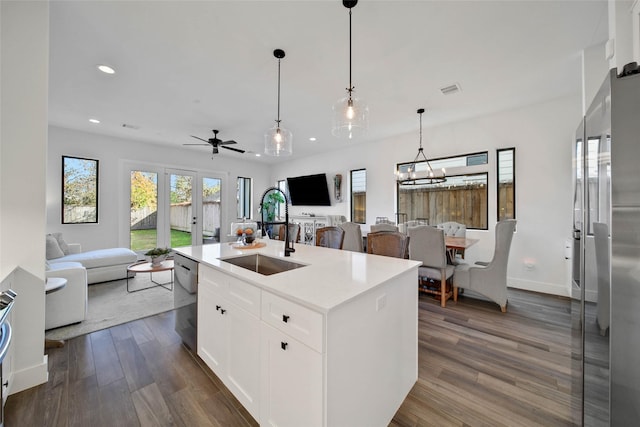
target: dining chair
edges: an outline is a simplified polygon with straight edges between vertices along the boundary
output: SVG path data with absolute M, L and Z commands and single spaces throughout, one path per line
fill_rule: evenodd
M 516 220 L 511 219 L 501 221 L 496 224 L 495 231 L 495 245 L 493 258 L 486 266 L 462 264 L 455 266 L 453 279 L 454 287 L 454 300 L 457 300 L 457 294 L 458 288 L 468 289 L 479 293 L 497 303 L 500 307 L 502 312 L 506 312 L 507 302 L 507 270 L 510 248 L 516 224 Z
M 398 232 L 399 230 L 398 226 L 388 223 L 379 223 L 370 226 L 370 232 L 372 233 L 382 231 L 389 231 Z
M 445 235 L 443 230 L 426 225 L 422 225 L 408 228 L 409 244 L 409 255 L 410 259 L 422 262 L 418 274 L 418 288 L 421 292 L 435 295 L 440 297 L 440 301 L 441 307 L 445 307 L 447 299 L 454 297 L 455 302 L 457 299 L 457 295 L 453 290 L 452 280 L 451 279 L 454 273 L 454 266 L 447 262 L 447 251 L 445 243 Z
M 367 233 L 367 253 L 372 254 L 408 259 L 409 255 L 409 236 L 403 233 L 396 231 L 378 231 L 378 232 Z
M 337 226 L 344 230 L 345 234 L 342 249 L 357 252 L 364 252 L 363 239 L 360 224 L 352 222 L 345 222 Z
M 294 223 L 288 223 L 289 231 L 289 241 L 296 243 L 300 241 L 300 228 L 301 230 L 300 224 Z M 278 234 L 278 239 L 284 241 L 285 239 L 285 228 L 283 225 L 279 227 Z
M 454 237 L 466 237 L 466 225 L 453 221 L 450 221 L 438 224 L 437 224 L 436 228 L 443 229 L 445 236 Z M 462 263 L 462 259 L 464 258 L 464 250 L 458 249 L 451 249 L 448 251 L 449 263 L 454 265 Z
M 597 286 L 597 308 L 596 319 L 599 330 L 601 336 L 606 336 L 610 321 L 610 248 L 609 229 L 606 223 L 593 222 L 593 230 L 595 251 Z
M 322 247 L 338 249 L 342 249 L 345 236 L 345 232 L 342 228 L 335 226 L 329 226 L 316 229 L 315 245 Z

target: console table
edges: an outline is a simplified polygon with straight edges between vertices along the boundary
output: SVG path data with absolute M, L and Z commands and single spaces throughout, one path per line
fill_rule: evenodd
M 300 237 L 301 239 L 301 243 L 309 245 L 315 245 L 315 233 L 318 228 L 326 227 L 329 223 L 328 217 L 324 216 L 308 216 L 290 216 L 290 222 L 299 223 L 301 228 L 301 233 Z

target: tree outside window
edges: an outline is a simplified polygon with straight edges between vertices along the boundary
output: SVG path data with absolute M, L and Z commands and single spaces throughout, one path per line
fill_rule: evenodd
M 65 156 L 62 157 L 62 224 L 87 223 L 98 223 L 98 160 L 80 158 Z

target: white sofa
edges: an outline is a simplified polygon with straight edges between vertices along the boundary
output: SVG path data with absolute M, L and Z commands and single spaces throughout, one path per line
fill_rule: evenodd
M 81 245 L 76 243 L 66 243 L 59 232 L 47 235 L 46 245 L 47 261 L 52 265 L 62 262 L 76 262 L 80 263 L 85 267 L 87 272 L 88 284 L 92 284 L 102 282 L 114 280 L 123 279 L 127 277 L 127 266 L 136 262 L 138 258 L 136 253 L 129 249 L 125 248 L 116 248 L 102 249 L 84 252 L 81 251 Z
M 74 262 L 58 262 L 53 264 L 47 263 L 46 272 L 46 278 L 63 278 L 67 280 L 67 284 L 62 288 L 46 295 L 45 329 L 50 329 L 75 323 L 82 322 L 86 317 L 88 300 L 87 277 L 87 270 L 80 263 Z

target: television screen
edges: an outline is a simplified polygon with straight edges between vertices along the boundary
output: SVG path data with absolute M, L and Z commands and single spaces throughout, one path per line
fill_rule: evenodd
M 312 175 L 295 177 L 287 177 L 287 183 L 292 206 L 331 206 L 326 175 L 325 173 Z

